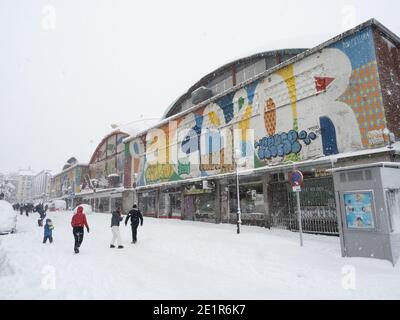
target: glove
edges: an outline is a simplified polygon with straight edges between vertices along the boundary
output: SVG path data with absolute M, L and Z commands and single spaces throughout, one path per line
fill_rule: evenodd
M 87 227 L 87 231 L 89 234 L 89 227 Z
M 143 226 L 143 222 L 142 221 L 141 226 Z

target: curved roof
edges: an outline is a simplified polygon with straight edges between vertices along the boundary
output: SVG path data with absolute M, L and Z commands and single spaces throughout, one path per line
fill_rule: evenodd
M 131 136 L 133 136 L 157 124 L 160 120 L 159 118 L 143 118 L 136 120 L 126 124 L 120 125 L 116 130 L 121 132 L 126 133 Z
M 105 136 L 97 146 L 90 159 L 89 164 L 93 164 L 97 154 L 101 146 L 106 142 L 108 138 L 118 134 L 129 136 L 129 134 L 125 132 L 123 132 L 119 130 L 115 130 Z
M 230 69 L 238 66 L 247 64 L 260 59 L 260 58 L 275 57 L 277 58 L 276 64 L 280 63 L 284 60 L 279 60 L 285 55 L 296 55 L 308 50 L 303 48 L 296 48 L 294 49 L 282 49 L 262 52 L 238 59 L 226 64 L 211 72 L 202 78 L 196 83 L 188 89 L 188 91 L 178 98 L 168 107 L 163 116 L 162 119 L 166 119 L 174 114 L 174 109 L 187 99 L 191 97 L 192 92 L 199 88 L 203 86 L 207 86 L 212 80 L 225 73 Z

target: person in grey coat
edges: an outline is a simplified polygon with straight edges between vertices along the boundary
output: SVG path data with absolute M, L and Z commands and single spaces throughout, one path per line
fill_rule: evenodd
M 118 249 L 122 249 L 123 248 L 121 238 L 120 231 L 119 229 L 120 223 L 123 219 L 121 212 L 121 208 L 119 206 L 112 214 L 111 220 L 112 238 L 110 246 L 110 248 L 115 248 L 115 244 L 116 240 L 118 244 Z

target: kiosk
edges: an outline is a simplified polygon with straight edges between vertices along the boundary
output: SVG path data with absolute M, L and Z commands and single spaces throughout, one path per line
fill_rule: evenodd
M 342 255 L 344 257 L 365 257 L 388 260 L 394 265 L 400 255 L 400 163 L 391 163 L 378 163 L 354 166 L 332 169 L 335 187 Z

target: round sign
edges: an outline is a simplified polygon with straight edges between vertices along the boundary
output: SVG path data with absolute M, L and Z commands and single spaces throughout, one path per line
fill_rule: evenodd
M 290 173 L 289 174 L 289 183 L 293 186 L 298 186 L 302 185 L 303 181 L 303 175 L 300 171 L 296 170 Z

